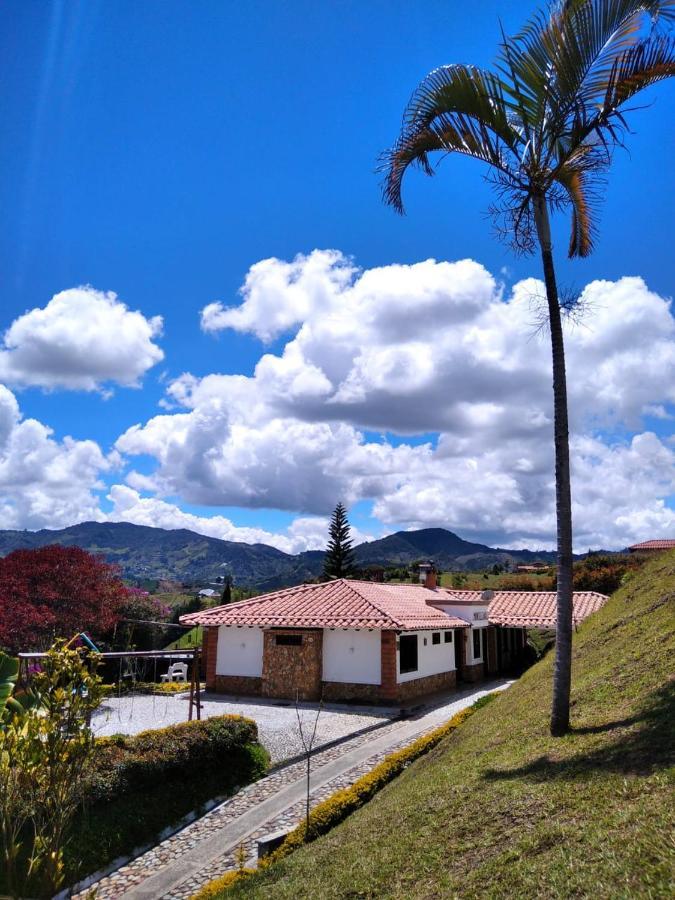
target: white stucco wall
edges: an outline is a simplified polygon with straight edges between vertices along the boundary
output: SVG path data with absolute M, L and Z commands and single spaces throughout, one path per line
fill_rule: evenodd
M 400 673 L 400 653 L 397 648 L 397 682 L 401 683 L 428 676 L 455 670 L 455 649 L 456 632 L 453 632 L 453 639 L 451 643 L 444 643 L 444 631 L 450 629 L 440 630 L 441 640 L 440 644 L 434 645 L 432 641 L 432 631 L 406 632 L 401 634 L 417 634 L 418 640 L 418 669 L 414 672 Z
M 258 677 L 262 675 L 263 661 L 263 631 L 259 628 L 250 627 L 220 626 L 218 636 L 216 670 L 216 675 L 237 675 Z
M 380 631 L 324 629 L 323 638 L 323 681 L 365 684 L 381 684 L 381 635 Z

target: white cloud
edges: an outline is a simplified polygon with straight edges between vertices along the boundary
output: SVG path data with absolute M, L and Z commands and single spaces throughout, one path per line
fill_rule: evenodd
M 16 398 L 5 386 L 0 384 L 0 529 L 25 528 L 31 529 L 64 527 L 78 521 L 103 519 L 95 491 L 102 486 L 99 477 L 116 463 L 115 455 L 106 458 L 96 443 L 89 440 L 79 441 L 67 436 L 61 441 L 55 440 L 51 429 L 33 418 L 23 419 Z
M 266 340 L 293 329 L 281 353 L 263 353 L 251 377 L 213 374 L 201 379 L 186 374 L 169 385 L 166 403 L 180 409 L 129 429 L 116 444 L 124 455 L 149 454 L 158 461 L 152 476 L 130 473 L 128 485 L 199 504 L 278 508 L 320 516 L 327 514 L 337 501 L 373 500 L 375 515 L 390 526 L 445 525 L 465 536 L 503 546 L 551 546 L 555 532 L 552 447 L 550 351 L 546 334 L 537 333 L 537 299 L 544 289 L 535 278 L 518 282 L 508 296 L 485 268 L 470 260 L 387 266 L 360 272 L 336 251 L 318 251 L 289 263 L 273 259 L 256 264 L 248 274 L 237 309 L 210 308 L 201 316 L 204 328 L 247 330 Z M 658 414 L 665 423 L 675 396 L 675 324 L 667 300 L 649 291 L 641 278 L 623 278 L 616 282 L 594 281 L 582 293 L 588 316 L 579 324 L 566 327 L 574 479 L 576 547 L 620 545 L 675 528 L 675 515 L 664 501 L 672 492 L 673 451 L 654 434 L 639 434 L 642 416 Z M 367 439 L 364 430 L 403 435 L 441 433 L 436 446 Z
M 295 554 L 306 550 L 325 549 L 328 531 L 328 519 L 324 517 L 297 517 L 284 532 L 278 533 L 259 528 L 237 526 L 229 519 L 220 515 L 200 516 L 185 512 L 175 505 L 156 498 L 143 498 L 138 492 L 125 485 L 117 484 L 112 486 L 108 498 L 113 504 L 113 510 L 107 517 L 109 521 L 123 521 L 141 525 L 171 529 L 183 528 L 223 540 L 267 544 L 285 552 Z M 356 529 L 352 529 L 355 541 L 373 539 L 371 535 L 364 535 Z
M 44 308 L 35 308 L 16 319 L 5 333 L 0 355 L 0 378 L 7 383 L 18 386 L 37 386 L 47 389 L 61 388 L 92 391 L 113 383 L 129 387 L 137 386 L 147 370 L 163 359 L 164 354 L 154 341 L 162 333 L 162 317 L 146 318 L 140 311 L 131 311 L 111 292 L 104 293 L 86 286 L 62 291 L 54 296 Z

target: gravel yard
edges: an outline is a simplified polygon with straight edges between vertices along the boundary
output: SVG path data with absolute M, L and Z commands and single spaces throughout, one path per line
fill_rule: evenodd
M 202 698 L 202 718 L 228 714 L 238 714 L 254 719 L 258 725 L 260 739 L 269 752 L 274 763 L 303 752 L 294 704 L 284 701 L 240 700 L 207 693 Z M 135 734 L 145 730 L 161 728 L 188 720 L 188 694 L 170 695 L 139 695 L 107 699 L 93 716 L 92 730 L 98 736 L 117 734 Z M 348 736 L 367 727 L 387 722 L 397 714 L 398 710 L 373 707 L 352 707 L 330 703 L 324 707 L 319 718 L 315 748 L 335 739 Z M 317 707 L 315 704 L 301 704 L 300 713 L 306 733 L 313 730 Z

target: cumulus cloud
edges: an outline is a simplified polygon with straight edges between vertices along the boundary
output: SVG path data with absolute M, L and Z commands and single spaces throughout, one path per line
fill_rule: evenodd
M 56 440 L 51 429 L 35 419 L 22 417 L 16 398 L 6 386 L 0 384 L 0 529 L 20 528 L 37 529 L 45 527 L 58 528 L 83 520 L 102 520 L 103 516 L 99 508 L 96 490 L 102 487 L 101 475 L 115 466 L 115 455 L 106 457 L 95 442 L 66 437 L 61 441 Z
M 326 517 L 301 517 L 294 520 L 285 531 L 280 533 L 258 528 L 236 526 L 230 519 L 220 515 L 202 516 L 184 512 L 176 505 L 156 498 L 141 497 L 140 493 L 126 485 L 114 484 L 107 498 L 113 503 L 113 511 L 107 515 L 108 521 L 123 521 L 141 525 L 171 529 L 183 528 L 223 540 L 251 543 L 263 543 L 292 554 L 308 550 L 325 549 L 329 522 Z M 353 528 L 353 536 L 357 541 L 371 539 L 371 535 L 365 535 Z
M 44 308 L 35 308 L 16 319 L 5 332 L 0 353 L 0 379 L 15 386 L 37 386 L 47 389 L 60 388 L 93 391 L 111 383 L 135 388 L 147 370 L 163 359 L 164 353 L 154 341 L 162 332 L 162 317 L 146 318 L 140 311 L 131 311 L 111 292 L 101 292 L 86 286 L 62 291 L 54 296 Z
M 375 514 L 390 526 L 444 525 L 472 538 L 505 546 L 550 544 L 554 538 L 550 352 L 546 334 L 537 331 L 542 284 L 533 278 L 520 281 L 508 294 L 486 269 L 472 260 L 393 265 L 362 271 L 336 251 L 315 251 L 292 261 L 266 260 L 251 268 L 243 287 L 241 305 L 230 309 L 213 305 L 202 312 L 202 326 L 211 331 L 232 327 L 267 340 L 291 331 L 280 353 L 263 353 L 251 377 L 213 374 L 201 379 L 186 374 L 169 385 L 166 402 L 177 409 L 129 429 L 116 444 L 123 455 L 149 454 L 158 461 L 151 476 L 130 473 L 128 485 L 201 504 L 272 507 L 325 516 L 337 500 L 373 500 Z M 675 396 L 675 324 L 667 300 L 650 291 L 641 278 L 589 283 L 581 297 L 588 314 L 580 324 L 567 324 L 567 346 L 577 547 L 616 546 L 675 527 L 674 513 L 664 500 L 672 491 L 673 454 L 668 444 L 649 432 L 639 434 L 644 416 L 669 417 Z M 439 435 L 411 446 L 388 437 L 392 435 Z

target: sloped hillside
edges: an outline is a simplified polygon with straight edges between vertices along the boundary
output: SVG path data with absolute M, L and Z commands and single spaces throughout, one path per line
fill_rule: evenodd
M 675 894 L 673 832 L 675 808 L 673 786 L 674 747 L 673 664 L 675 657 L 675 553 L 654 559 L 577 632 L 574 662 L 573 733 L 556 741 L 547 735 L 552 665 L 551 655 L 527 672 L 522 679 L 380 793 L 371 803 L 326 836 L 230 892 L 227 897 L 416 898 L 455 897 L 468 898 L 671 897 Z

